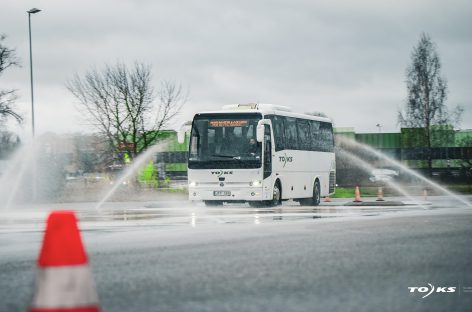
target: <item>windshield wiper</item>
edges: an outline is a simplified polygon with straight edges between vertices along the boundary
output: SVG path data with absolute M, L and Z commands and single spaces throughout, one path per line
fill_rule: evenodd
M 241 157 L 240 156 L 232 155 L 215 154 L 214 154 L 211 155 L 213 158 L 214 156 L 219 157 L 226 158 L 230 158 L 241 161 Z
M 211 156 L 221 157 L 226 158 L 232 158 L 236 157 L 235 155 L 231 155 L 217 154 L 212 154 Z

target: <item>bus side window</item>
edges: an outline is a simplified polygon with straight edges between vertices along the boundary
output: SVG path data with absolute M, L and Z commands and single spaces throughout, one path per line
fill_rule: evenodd
M 279 151 L 285 149 L 283 121 L 282 117 L 278 116 L 270 115 L 271 116 L 266 116 L 271 120 L 275 143 L 275 151 Z
M 311 142 L 311 146 L 310 150 L 315 151 L 319 151 L 321 150 L 320 137 L 320 123 L 319 121 L 311 120 L 310 122 L 310 126 L 311 138 L 312 138 Z
M 190 149 L 190 153 L 189 157 L 191 158 L 198 157 L 198 147 L 200 142 L 200 137 L 196 131 L 194 130 L 192 133 L 191 144 Z
M 334 136 L 333 131 L 332 124 L 328 124 L 328 136 L 329 152 L 334 152 Z
M 198 129 L 198 127 L 192 127 L 191 139 L 191 143 L 189 157 L 191 158 L 195 157 L 196 158 L 201 157 L 201 149 L 198 147 L 201 147 L 202 142 L 202 138 L 200 134 L 201 129 Z
M 321 151 L 328 152 L 333 152 L 334 148 L 333 141 L 332 124 L 323 122 L 321 125 L 320 130 L 321 134 L 320 136 L 320 140 L 322 144 L 321 149 Z
M 327 123 L 326 126 L 326 138 L 327 142 L 326 143 L 328 147 L 328 152 L 334 152 L 334 137 L 333 133 L 332 124 L 331 123 Z
M 296 118 L 290 117 L 285 117 L 284 119 L 285 131 L 285 148 L 287 149 L 291 149 L 295 150 L 299 149 L 298 144 L 298 136 L 296 124 Z
M 303 150 L 308 151 L 311 149 L 311 138 L 309 125 L 308 120 L 298 119 L 297 120 L 298 135 L 299 141 L 299 149 Z

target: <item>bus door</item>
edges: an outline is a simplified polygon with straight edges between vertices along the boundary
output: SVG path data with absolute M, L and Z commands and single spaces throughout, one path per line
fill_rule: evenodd
M 264 153 L 263 174 L 263 178 L 265 179 L 272 175 L 272 152 L 271 133 L 270 126 L 268 125 L 264 125 Z

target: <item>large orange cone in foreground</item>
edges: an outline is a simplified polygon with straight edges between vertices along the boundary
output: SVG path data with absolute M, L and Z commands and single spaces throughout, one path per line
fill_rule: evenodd
M 54 312 L 58 311 L 77 312 L 99 312 L 98 298 L 86 255 L 77 225 L 77 220 L 73 211 L 54 211 L 48 217 L 46 230 L 42 247 L 38 261 L 38 269 L 36 283 L 36 290 L 30 312 Z

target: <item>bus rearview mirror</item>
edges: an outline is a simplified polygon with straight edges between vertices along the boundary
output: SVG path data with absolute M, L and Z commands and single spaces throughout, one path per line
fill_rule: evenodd
M 177 139 L 179 144 L 183 144 L 185 141 L 185 131 L 182 131 L 182 129 L 180 129 L 177 134 Z
M 256 129 L 256 138 L 257 142 L 263 142 L 264 136 L 264 125 L 260 124 L 259 124 Z
M 179 144 L 183 144 L 185 142 L 185 138 L 186 132 L 190 131 L 190 130 L 192 123 L 191 121 L 188 121 L 183 124 L 177 133 L 177 140 Z

